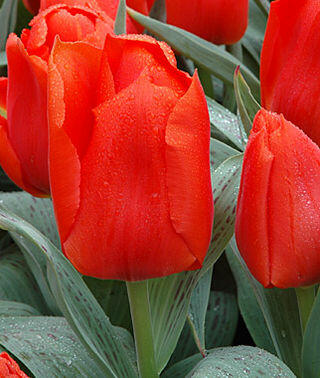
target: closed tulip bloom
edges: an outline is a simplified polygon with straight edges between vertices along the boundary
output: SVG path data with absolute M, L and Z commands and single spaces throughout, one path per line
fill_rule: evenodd
M 6 352 L 2 352 L 0 355 L 0 377 L 5 378 L 28 378 L 28 376 L 21 370 L 19 366 Z
M 190 0 L 166 0 L 167 19 L 167 23 L 177 26 L 213 43 L 218 44 L 233 44 L 240 40 L 244 34 L 246 30 L 248 22 L 248 0 L 204 0 L 200 1 Z
M 84 44 L 57 43 L 51 56 L 49 74 L 50 175 L 53 201 L 63 251 L 75 267 L 83 274 L 103 279 L 142 280 L 200 268 L 206 253 L 211 236 L 213 209 L 209 162 L 209 121 L 205 97 L 196 73 L 193 78 L 177 69 L 174 55 L 168 46 L 147 36 L 130 36 L 116 37 L 108 35 L 102 57 L 99 50 Z M 86 123 L 79 127 L 77 115 L 79 110 Z M 75 104 L 73 92 L 78 93 L 80 100 Z
M 23 2 L 25 6 L 29 11 L 30 13 L 34 14 L 34 15 L 38 13 L 40 5 L 40 0 L 23 0 Z
M 75 6 L 85 6 L 104 11 L 111 19 L 115 20 L 119 4 L 119 0 L 63 0 L 64 4 Z M 150 11 L 155 0 L 127 0 L 126 5 L 146 15 L 148 15 Z M 127 15 L 127 33 L 140 33 L 143 31 L 143 27 L 134 21 Z M 57 4 L 61 2 L 61 0 L 41 0 L 41 9 L 43 10 L 50 6 Z
M 315 142 L 320 146 L 320 109 L 318 105 L 320 93 L 320 35 L 319 30 L 320 4 L 319 0 L 301 0 L 297 1 L 279 0 L 271 3 L 271 7 L 261 57 L 261 91 L 262 105 L 269 110 L 281 113 L 290 121 L 300 128 Z
M 74 41 L 81 40 L 98 48 L 102 48 L 107 32 L 112 32 L 112 21 L 92 10 L 78 7 L 70 7 L 63 5 L 58 5 L 40 13 L 30 22 L 31 30 L 24 29 L 20 40 L 15 34 L 11 34 L 8 39 L 6 48 L 8 63 L 8 79 L 2 78 L 0 82 L 0 110 L 2 102 L 3 114 L 7 114 L 7 119 L 4 117 L 0 118 L 0 164 L 9 176 L 18 186 L 36 196 L 45 196 L 50 193 L 48 167 L 48 134 L 47 111 L 47 83 L 48 59 L 56 36 L 65 41 Z M 6 99 L 1 101 L 1 97 Z
M 236 239 L 240 252 L 252 274 L 263 286 L 285 288 L 310 285 L 320 281 L 320 148 L 298 128 L 288 121 L 282 116 L 262 109 L 256 116 L 245 153 L 236 217 Z

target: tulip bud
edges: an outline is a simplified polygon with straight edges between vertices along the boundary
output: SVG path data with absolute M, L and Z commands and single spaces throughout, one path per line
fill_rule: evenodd
M 28 378 L 28 376 L 21 370 L 19 366 L 6 352 L 2 352 L 0 355 L 0 377 L 7 378 L 5 377 L 24 378 Z
M 256 115 L 245 153 L 236 217 L 236 239 L 240 252 L 252 274 L 263 286 L 284 288 L 310 285 L 320 281 L 320 149 L 302 131 L 281 116 L 262 109 Z
M 213 43 L 218 44 L 233 44 L 241 39 L 246 30 L 248 21 L 248 0 L 206 0 L 202 1 L 188 0 L 166 0 L 167 18 L 167 23 L 177 26 Z
M 36 196 L 45 196 L 50 193 L 48 167 L 48 135 L 47 112 L 47 76 L 48 66 L 47 62 L 56 36 L 65 41 L 73 41 L 82 40 L 97 47 L 102 48 L 107 32 L 112 32 L 112 20 L 88 8 L 76 7 L 72 8 L 64 5 L 58 5 L 38 14 L 30 23 L 31 30 L 24 29 L 20 40 L 15 34 L 11 34 L 8 39 L 6 48 L 8 63 L 8 80 L 4 79 L 0 83 L 0 98 L 6 98 L 6 104 L 7 120 L 2 117 L 0 119 L 0 163 L 8 175 L 18 186 Z
M 269 110 L 281 113 L 290 121 L 300 128 L 316 143 L 320 146 L 320 108 L 318 104 L 320 93 L 320 61 L 319 57 L 320 43 L 319 23 L 320 11 L 320 4 L 318 0 L 301 0 L 297 1 L 285 0 L 279 0 L 271 3 L 271 7 L 261 56 L 261 67 L 260 71 L 261 81 L 261 91 L 262 105 Z
M 210 242 L 213 213 L 212 191 L 210 181 L 209 149 L 210 127 L 205 97 L 196 73 L 193 78 L 177 69 L 173 53 L 168 46 L 149 37 L 136 35 L 115 37 L 108 34 L 100 66 L 98 49 L 82 44 L 57 43 L 50 59 L 49 72 L 50 177 L 53 202 L 63 251 L 75 267 L 83 274 L 103 279 L 142 280 L 200 268 Z M 87 122 L 79 127 L 77 115 L 79 110 Z M 75 91 L 80 97 L 81 101 L 74 102 Z M 81 72 L 87 72 L 87 77 L 81 76 Z M 67 123 L 73 117 L 75 123 Z M 66 62 L 70 62 L 67 70 Z

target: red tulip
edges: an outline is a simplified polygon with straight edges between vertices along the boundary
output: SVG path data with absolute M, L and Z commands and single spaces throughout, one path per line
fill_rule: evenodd
M 184 29 L 200 37 L 216 44 L 233 44 L 241 39 L 246 30 L 248 21 L 248 0 L 205 0 L 201 1 L 191 0 L 166 0 L 167 18 L 168 23 Z
M 100 50 L 82 43 L 73 44 L 57 43 L 50 59 L 49 74 L 50 175 L 53 202 L 63 251 L 75 267 L 83 274 L 105 279 L 142 280 L 199 268 L 205 256 L 211 236 L 213 209 L 209 162 L 209 121 L 205 98 L 197 74 L 193 78 L 177 69 L 173 53 L 168 46 L 147 36 L 128 36 L 116 37 L 108 35 L 100 66 L 99 64 Z M 74 92 L 78 97 L 78 102 L 74 102 Z M 79 118 L 86 120 L 79 126 Z
M 320 94 L 320 35 L 319 30 L 320 4 L 319 0 L 301 0 L 297 1 L 285 0 L 272 1 L 261 58 L 261 90 L 262 104 L 265 108 L 279 113 L 283 113 L 285 117 L 299 127 L 315 142 L 320 146 L 320 109 L 318 105 L 318 101 Z
M 31 30 L 23 30 L 21 40 L 14 34 L 9 35 L 6 48 L 8 63 L 8 82 L 2 77 L 0 84 L 0 98 L 6 98 L 7 120 L 0 118 L 0 164 L 12 180 L 23 189 L 37 196 L 45 196 L 49 194 L 48 155 L 47 95 L 47 62 L 56 36 L 65 41 L 74 41 L 81 40 L 98 47 L 102 48 L 106 33 L 112 31 L 112 21 L 89 9 L 58 5 L 41 13 L 30 22 Z
M 119 0 L 63 0 L 64 4 L 75 6 L 86 6 L 104 11 L 108 16 L 115 20 L 119 3 Z M 127 0 L 126 3 L 128 6 L 146 15 L 148 15 L 155 0 Z M 127 15 L 127 33 L 140 33 L 144 30 L 139 24 L 135 22 Z M 41 9 L 43 10 L 50 6 L 57 4 L 61 2 L 61 0 L 41 0 Z
M 40 5 L 40 0 L 23 0 L 23 2 L 25 6 L 29 11 L 30 13 L 34 14 L 34 15 L 38 13 Z
M 17 378 L 28 378 L 28 376 L 22 371 L 21 370 L 19 366 L 7 353 L 3 352 L 0 355 L 0 377 L 5 378 L 10 378 L 8 377 Z
M 240 190 L 238 201 L 236 221 L 236 238 L 239 249 L 251 272 L 260 283 L 266 287 L 275 286 L 281 288 L 296 287 L 310 285 L 320 281 L 320 148 L 299 129 L 281 116 L 262 109 L 255 117 L 244 158 Z

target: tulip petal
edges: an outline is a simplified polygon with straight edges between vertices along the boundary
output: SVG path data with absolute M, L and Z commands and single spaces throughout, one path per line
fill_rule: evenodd
M 48 146 L 47 107 L 47 67 L 46 63 L 36 56 L 29 56 L 26 51 L 20 39 L 16 35 L 12 34 L 8 37 L 7 46 L 8 72 L 8 97 L 7 110 L 8 128 L 7 133 L 12 146 L 21 164 L 25 184 L 30 183 L 30 186 L 34 187 L 45 194 L 49 193 L 48 168 Z
M 180 98 L 185 93 L 190 84 L 190 76 L 182 71 L 178 71 L 173 63 L 172 55 L 169 51 L 169 47 L 166 44 L 158 42 L 149 36 L 136 35 L 122 36 L 114 36 L 108 35 L 106 41 L 106 46 L 102 63 L 102 72 L 106 72 L 111 70 L 114 81 L 114 88 L 116 93 L 125 88 L 135 81 L 147 67 L 155 85 L 173 88 Z M 101 80 L 104 89 L 108 82 Z
M 286 119 L 298 126 L 316 143 L 320 145 L 320 109 L 318 105 L 318 100 L 320 96 L 320 62 L 319 58 L 320 40 L 319 26 L 320 20 L 320 7 L 317 1 L 302 0 L 293 2 L 289 0 L 272 1 L 261 57 L 261 69 L 260 67 L 262 105 L 267 109 L 284 115 Z
M 170 217 L 176 231 L 184 240 L 198 261 L 198 268 L 201 266 L 208 248 L 212 231 L 213 207 L 209 156 L 210 124 L 208 115 L 205 97 L 197 73 L 195 73 L 189 89 L 176 106 L 169 118 L 166 130 L 166 171 L 168 191 L 170 202 Z
M 177 101 L 174 92 L 168 88 L 155 86 L 145 74 L 113 98 L 99 106 L 95 111 L 97 120 L 88 150 L 81 162 L 80 206 L 75 223 L 67 240 L 62 240 L 64 252 L 78 270 L 84 274 L 100 278 L 131 280 L 140 280 L 175 273 L 189 268 L 196 260 L 183 239 L 174 229 L 169 214 L 169 203 L 166 180 L 165 143 L 165 128 L 170 113 Z M 86 249 L 90 244 L 90 255 Z
M 2 112 L 5 113 L 6 113 L 7 103 L 7 91 L 8 79 L 4 77 L 0 77 L 0 116 Z
M 23 175 L 20 162 L 15 152 L 10 143 L 7 132 L 7 120 L 0 116 L 0 164 L 6 173 L 19 187 L 35 196 L 40 197 L 46 197 L 47 195 L 33 187 L 24 182 Z
M 51 55 L 49 66 L 48 83 L 50 143 L 50 172 L 51 190 L 55 208 L 60 209 L 56 214 L 60 234 L 62 241 L 66 239 L 72 225 L 79 206 L 80 166 L 80 160 L 84 154 L 91 136 L 94 119 L 92 111 L 96 100 L 95 92 L 99 71 L 101 55 L 101 51 L 84 43 L 64 43 L 57 40 Z M 75 102 L 75 93 L 77 97 Z
M 268 140 L 265 129 L 259 126 L 260 131 L 251 134 L 247 145 L 243 163 L 243 168 L 240 188 L 237 206 L 237 212 L 235 229 L 237 244 L 239 249 L 251 272 L 260 283 L 266 287 L 272 286 L 270 282 L 270 260 L 268 227 L 268 196 L 271 170 L 274 157 L 268 146 Z M 260 111 L 260 116 L 256 116 L 254 125 L 258 124 L 265 124 L 269 121 L 263 117 L 264 113 Z

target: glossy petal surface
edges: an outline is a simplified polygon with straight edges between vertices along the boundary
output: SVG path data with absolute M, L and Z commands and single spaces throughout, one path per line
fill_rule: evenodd
M 318 104 L 320 93 L 320 35 L 319 31 L 320 17 L 320 2 L 316 0 L 301 0 L 293 2 L 289 0 L 279 0 L 272 3 L 261 57 L 261 90 L 262 104 L 265 108 L 279 113 L 283 113 L 286 118 L 300 128 L 316 143 L 320 145 L 320 110 Z
M 283 288 L 309 285 L 320 281 L 320 186 L 320 150 L 302 131 L 279 115 L 262 110 L 256 116 L 245 154 L 237 212 L 236 227 L 236 238 L 239 249 L 253 275 L 266 287 L 273 286 Z
M 189 0 L 166 0 L 167 18 L 167 23 L 180 27 L 216 44 L 232 44 L 237 42 L 243 35 L 247 27 L 248 19 L 248 0 L 203 0 L 199 1 Z

